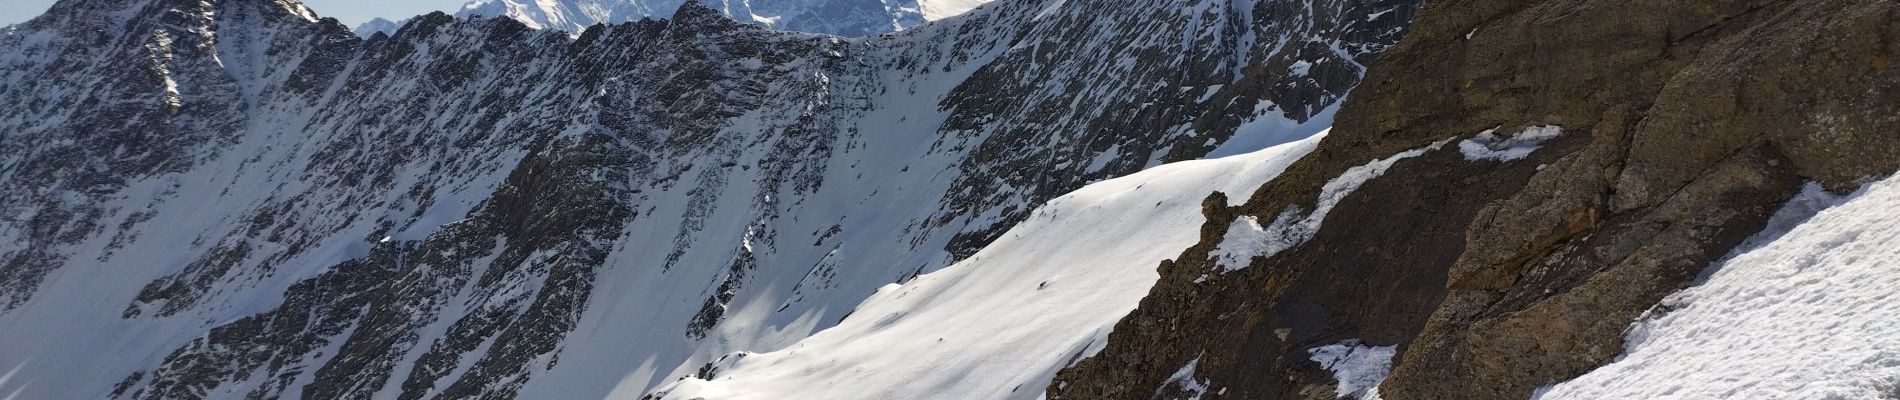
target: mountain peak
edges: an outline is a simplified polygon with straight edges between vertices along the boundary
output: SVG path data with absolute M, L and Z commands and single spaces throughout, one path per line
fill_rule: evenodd
M 367 38 L 377 33 L 383 33 L 387 35 L 392 35 L 405 24 L 410 20 L 404 19 L 393 21 L 383 18 L 377 17 L 358 25 L 353 31 L 359 36 Z
M 99 40 L 111 40 L 117 38 L 139 41 L 145 40 L 141 36 L 157 30 L 171 31 L 176 36 L 198 36 L 209 37 L 229 28 L 219 26 L 219 21 L 227 16 L 240 14 L 272 21 L 281 20 L 290 25 L 329 24 L 301 2 L 294 0 L 58 0 L 45 13 L 19 25 L 28 29 L 42 29 L 63 32 L 68 35 L 81 35 Z
M 704 4 L 699 0 L 686 0 L 677 8 L 671 18 L 674 23 L 689 26 L 701 27 L 728 26 L 740 25 L 739 23 L 720 11 Z

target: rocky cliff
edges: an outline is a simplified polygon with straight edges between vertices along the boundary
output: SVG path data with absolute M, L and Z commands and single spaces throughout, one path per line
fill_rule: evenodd
M 1868 0 L 1641 2 L 1577 0 L 1433 2 L 1422 10 L 1411 34 L 1385 55 L 1337 116 L 1336 128 L 1317 149 L 1235 208 L 1210 198 L 1201 242 L 1158 268 L 1163 278 L 1135 312 L 1117 325 L 1105 350 L 1057 376 L 1050 398 L 1366 398 L 1375 393 L 1385 399 L 1524 399 L 1540 387 L 1582 375 L 1622 354 L 1625 329 L 1757 231 L 1808 181 L 1842 192 L 1900 169 L 1900 77 L 1891 60 L 1900 50 L 1900 4 Z M 1390 362 L 1390 378 L 1360 380 L 1342 371 L 1356 356 L 1334 356 L 1343 349 Z

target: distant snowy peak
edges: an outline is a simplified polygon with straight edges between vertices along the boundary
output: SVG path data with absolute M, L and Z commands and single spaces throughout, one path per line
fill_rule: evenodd
M 573 33 L 577 33 L 592 25 L 612 19 L 617 11 L 603 2 L 596 0 L 573 0 L 561 2 L 545 2 L 529 0 L 477 0 L 466 4 L 457 15 L 458 17 L 473 16 L 498 16 L 512 18 L 534 29 L 559 29 Z
M 357 35 L 366 38 L 372 36 L 376 33 L 393 34 L 406 23 L 410 19 L 405 19 L 394 21 L 379 17 L 366 22 L 356 27 L 354 31 Z
M 560 30 L 576 34 L 595 24 L 628 22 L 648 18 L 666 18 L 687 1 L 697 1 L 737 20 L 784 30 L 824 33 L 846 36 L 867 36 L 893 32 L 939 19 L 964 13 L 989 0 L 762 0 L 742 1 L 720 0 L 474 0 L 464 6 L 457 16 L 503 16 L 518 20 L 533 28 Z

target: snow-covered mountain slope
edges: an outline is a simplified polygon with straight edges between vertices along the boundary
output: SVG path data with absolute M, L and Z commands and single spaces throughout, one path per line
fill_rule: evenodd
M 576 35 L 593 25 L 631 22 L 648 18 L 663 19 L 685 2 L 701 2 L 739 21 L 759 24 L 776 29 L 833 34 L 851 37 L 888 33 L 964 13 L 990 0 L 755 0 L 741 1 L 719 0 L 472 0 L 456 16 L 500 16 L 516 19 L 533 28 L 566 31 Z
M 1542 390 L 1537 399 L 1870 399 L 1889 398 L 1900 392 L 1900 297 L 1900 227 L 1900 180 L 1886 179 L 1849 196 L 1834 196 L 1813 185 L 1779 214 L 1769 228 L 1736 255 L 1715 266 L 1705 282 L 1669 298 L 1630 331 L 1625 353 L 1617 360 L 1576 379 Z
M 1031 216 L 988 247 L 960 263 L 902 284 L 883 287 L 837 326 L 775 352 L 760 354 L 740 353 L 720 358 L 696 374 L 655 393 L 664 399 L 978 399 L 1037 399 L 1059 369 L 1098 350 L 1116 321 L 1131 310 L 1158 277 L 1154 268 L 1198 240 L 1203 222 L 1202 203 L 1214 192 L 1227 194 L 1223 198 L 1242 199 L 1315 146 L 1324 134 L 1248 154 L 1170 164 L 1128 176 L 1093 184 L 1041 206 Z
M 893 35 L 858 39 L 765 30 L 696 5 L 681 6 L 670 19 L 594 27 L 573 38 L 498 18 L 418 17 L 392 35 L 365 39 L 289 0 L 62 0 L 45 16 L 0 32 L 0 307 L 0 390 L 26 398 L 548 398 L 637 397 L 731 352 L 773 352 L 837 324 L 876 289 L 938 270 L 980 251 L 1046 201 L 1084 185 L 1224 149 L 1237 152 L 1313 134 L 1364 71 L 1359 64 L 1398 40 L 1416 1 L 1236 2 L 1221 0 L 1146 0 L 1114 5 L 1043 0 L 1009 0 Z

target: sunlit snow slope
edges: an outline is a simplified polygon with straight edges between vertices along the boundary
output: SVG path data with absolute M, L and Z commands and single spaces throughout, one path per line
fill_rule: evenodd
M 1313 148 L 1324 134 L 1307 139 L 1233 157 L 1170 164 L 1129 176 L 1093 184 L 1041 206 L 1032 217 L 971 258 L 904 284 L 885 286 L 841 324 L 777 352 L 758 354 L 737 353 L 712 364 L 697 377 L 660 390 L 665 399 L 1037 399 L 1059 369 L 1098 350 L 1116 321 L 1132 309 L 1158 278 L 1155 267 L 1198 241 L 1203 223 L 1202 202 L 1214 191 L 1240 201 Z
M 1776 217 L 1769 228 L 1731 259 L 1717 266 L 1706 282 L 1673 296 L 1630 332 L 1625 353 L 1619 360 L 1574 380 L 1543 390 L 1539 400 L 1609 399 L 1888 399 L 1900 392 L 1900 254 L 1900 184 L 1900 178 L 1872 184 L 1856 194 L 1838 198 L 1812 187 Z
M 958 15 L 969 11 L 988 2 L 990 0 L 918 0 L 917 3 L 923 18 L 928 21 L 933 21 Z

